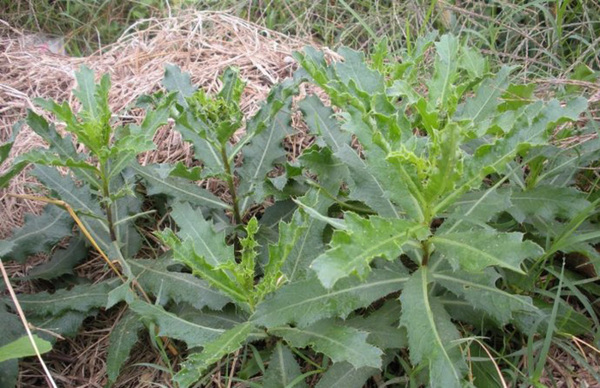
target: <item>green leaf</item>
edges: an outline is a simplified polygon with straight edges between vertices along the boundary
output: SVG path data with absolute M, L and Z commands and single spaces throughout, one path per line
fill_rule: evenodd
M 362 388 L 370 377 L 379 372 L 379 368 L 367 367 L 355 368 L 353 365 L 347 362 L 340 362 L 332 365 L 322 376 L 315 388 Z
M 56 154 L 63 160 L 70 160 L 79 161 L 84 160 L 88 156 L 84 153 L 78 153 L 73 144 L 72 138 L 68 135 L 64 137 L 60 136 L 56 130 L 54 124 L 50 124 L 41 116 L 30 110 L 29 110 L 26 119 L 27 123 L 32 130 L 48 143 L 49 147 L 45 152 Z M 94 187 L 101 187 L 97 175 L 88 169 L 80 169 L 72 166 L 71 170 L 76 176 Z
M 33 268 L 29 272 L 28 279 L 43 279 L 48 280 L 59 277 L 66 274 L 73 274 L 73 269 L 76 265 L 87 257 L 88 251 L 85 238 L 79 234 L 76 238 L 72 238 L 67 248 L 65 249 L 60 249 L 54 252 L 50 260 Z
M 183 179 L 169 177 L 170 169 L 166 169 L 155 165 L 141 166 L 135 164 L 130 168 L 138 175 L 144 179 L 148 191 L 148 195 L 164 194 L 175 198 L 178 200 L 207 207 L 212 209 L 223 210 L 230 210 L 231 206 L 225 203 L 206 190 Z
M 254 329 L 253 323 L 247 322 L 228 330 L 215 340 L 205 345 L 202 352 L 192 354 L 182 363 L 180 371 L 175 375 L 174 380 L 181 388 L 187 388 L 197 381 L 210 366 L 221 359 L 222 357 L 239 349 L 248 338 Z
M 556 218 L 571 219 L 580 212 L 586 209 L 590 204 L 586 199 L 586 194 L 574 188 L 568 187 L 560 187 L 544 185 L 540 185 L 524 191 L 514 191 L 511 197 L 511 201 L 513 205 L 508 211 L 519 223 L 523 223 L 527 218 L 538 217 L 545 220 L 551 221 Z
M 0 346 L 5 345 L 19 338 L 25 334 L 25 331 L 21 322 L 17 315 L 13 314 L 7 312 L 4 303 L 0 303 L 0 327 L 2 327 L 2 334 L 0 337 Z M 19 373 L 19 367 L 18 360 L 14 359 L 0 363 L 0 386 L 12 387 L 16 386 Z M 0 285 L 4 285 L 1 282 Z
M 351 134 L 341 130 L 339 122 L 334 117 L 334 111 L 330 108 L 325 106 L 321 100 L 316 95 L 310 95 L 298 103 L 298 106 L 304 116 L 306 122 L 312 134 L 319 135 L 335 154 L 351 141 Z
M 487 223 L 497 214 L 510 208 L 512 204 L 510 198 L 512 193 L 511 189 L 496 190 L 495 188 L 483 191 L 473 191 L 465 194 L 450 207 L 448 217 L 437 231 L 438 234 L 452 233 L 454 231 L 467 231 L 471 229 L 475 226 L 485 228 Z
M 159 235 L 163 241 L 173 249 L 173 255 L 174 259 L 186 265 L 191 269 L 193 274 L 200 277 L 208 282 L 209 284 L 241 304 L 245 304 L 249 302 L 250 295 L 240 286 L 233 275 L 228 268 L 220 268 L 208 263 L 206 257 L 196 253 L 193 239 L 188 239 L 182 242 L 175 237 L 172 231 L 168 230 Z M 234 264 L 231 260 L 228 264 Z
M 345 213 L 346 229 L 335 231 L 330 245 L 330 249 L 321 255 L 311 264 L 311 268 L 315 270 L 320 280 L 326 288 L 331 288 L 340 279 L 355 273 L 362 279 L 370 272 L 370 262 L 376 257 L 383 257 L 391 261 L 403 254 L 403 246 L 408 243 L 417 244 L 413 239 L 422 239 L 428 234 L 428 230 L 422 225 L 411 221 L 398 219 L 387 219 L 375 216 L 364 218 L 350 212 Z
M 369 333 L 368 342 L 376 346 L 381 349 L 400 349 L 407 348 L 408 342 L 404 328 L 397 327 L 401 311 L 400 303 L 395 300 L 388 300 L 384 305 L 369 314 L 368 316 L 358 315 L 345 321 L 345 324 L 355 328 Z
M 357 89 L 362 92 L 366 93 L 370 95 L 384 90 L 385 85 L 383 77 L 380 73 L 369 68 L 366 64 L 363 52 L 353 50 L 346 47 L 340 47 L 338 53 L 344 57 L 344 61 L 336 62 L 334 65 L 336 72 L 342 82 L 348 85 L 355 84 Z
M 471 78 L 479 78 L 483 76 L 486 66 L 486 62 L 484 58 L 480 52 L 475 48 L 467 46 L 461 46 L 461 54 L 459 58 L 459 67 L 467 71 Z
M 302 374 L 300 367 L 296 361 L 293 354 L 287 346 L 283 345 L 280 340 L 275 346 L 267 369 L 263 379 L 263 388 L 286 388 L 295 379 Z M 294 387 L 307 387 L 306 382 L 302 381 L 299 383 L 294 385 Z
M 281 267 L 281 271 L 285 275 L 289 282 L 292 282 L 303 279 L 311 275 L 309 268 L 310 264 L 324 248 L 323 238 L 323 234 L 326 224 L 323 222 L 312 217 L 301 211 L 297 211 L 289 224 L 280 225 L 280 235 L 279 242 L 292 240 L 293 245 Z M 321 197 L 315 205 L 319 209 L 323 211 L 328 207 L 329 201 Z
M 503 112 L 509 110 L 515 110 L 529 103 L 533 102 L 532 96 L 535 89 L 535 82 L 530 84 L 517 85 L 513 84 L 509 85 L 502 97 L 503 102 L 498 106 L 498 111 Z
M 460 335 L 441 303 L 435 298 L 429 295 L 428 285 L 430 281 L 427 267 L 423 267 L 412 274 L 405 287 L 400 298 L 402 305 L 402 313 L 400 322 L 407 330 L 411 362 L 416 365 L 429 365 L 429 383 L 431 387 L 462 387 L 461 381 L 467 369 L 465 361 L 457 344 L 452 343 L 459 339 Z
M 72 232 L 73 221 L 66 211 L 54 205 L 50 205 L 45 207 L 41 215 L 26 214 L 23 226 L 12 231 L 12 238 L 0 241 L 0 256 L 3 261 L 12 260 L 22 263 L 31 255 L 42 252 L 47 252 L 65 236 L 69 236 Z
M 19 162 L 21 163 L 16 163 L 6 170 L 4 172 L 0 177 L 0 188 L 2 188 L 6 187 L 12 178 L 16 176 L 26 167 L 27 167 L 28 163 L 24 162 Z
M 464 105 L 455 119 L 460 120 L 469 120 L 475 125 L 484 129 L 477 132 L 482 136 L 490 125 L 481 125 L 495 113 L 500 102 L 500 98 L 508 86 L 508 78 L 514 67 L 503 66 L 494 78 L 488 78 L 483 81 L 479 87 L 474 97 L 467 99 Z
M 273 169 L 276 162 L 285 157 L 286 153 L 282 146 L 282 142 L 286 136 L 292 134 L 291 120 L 292 84 L 287 82 L 277 87 L 270 93 L 266 103 L 248 123 L 247 130 L 250 141 L 242 140 L 245 144 L 243 149 L 244 161 L 241 167 L 236 170 L 240 178 L 240 185 L 238 191 L 240 198 L 240 212 L 245 212 L 252 203 L 261 203 L 265 196 L 264 182 L 267 173 Z
M 149 260 L 138 259 L 128 261 L 132 271 L 138 282 L 144 290 L 151 293 L 156 296 L 160 296 L 163 301 L 173 300 L 177 303 L 186 302 L 198 309 L 201 309 L 206 306 L 215 310 L 220 310 L 230 300 L 209 286 L 206 282 L 188 273 L 169 271 L 168 268 L 174 265 L 174 261 L 165 259 Z
M 538 309 L 533 305 L 531 298 L 523 296 L 512 294 L 497 288 L 496 284 L 500 276 L 497 272 L 490 269 L 477 273 L 470 273 L 445 271 L 435 272 L 431 275 L 435 281 L 456 295 L 468 301 L 473 307 L 483 311 L 493 317 L 502 326 L 510 322 L 513 318 L 513 312 L 534 312 Z
M 47 292 L 42 292 L 34 294 L 23 294 L 18 296 L 19 303 L 24 311 L 30 313 L 38 315 L 57 315 L 66 311 L 88 312 L 92 309 L 106 306 L 108 298 L 108 293 L 115 287 L 115 280 L 110 280 L 91 285 L 77 285 L 70 289 L 60 289 L 51 294 Z
M 112 244 L 107 224 L 103 221 L 106 217 L 98 202 L 97 198 L 93 197 L 90 189 L 88 185 L 78 186 L 71 177 L 62 175 L 56 170 L 52 168 L 43 166 L 36 166 L 33 171 L 33 175 L 47 187 L 55 192 L 59 198 L 68 203 L 79 216 L 82 222 L 92 237 L 104 252 L 112 259 L 117 259 L 117 255 Z
M 554 124 L 568 120 L 577 120 L 579 116 L 587 107 L 587 101 L 583 98 L 577 98 L 562 106 L 557 100 L 553 100 L 544 106 L 541 102 L 528 105 L 518 111 L 518 118 L 508 133 L 499 139 L 495 139 L 478 147 L 472 157 L 465 162 L 464 187 L 470 188 L 480 183 L 483 177 L 494 172 L 503 172 L 505 166 L 519 154 L 524 152 L 534 145 L 543 145 L 547 143 L 549 136 L 549 128 Z M 451 198 L 463 193 L 459 190 L 447 196 Z M 449 201 L 442 201 L 443 205 Z
M 435 42 L 436 50 L 435 69 L 430 82 L 428 82 L 429 100 L 433 106 L 438 106 L 443 109 L 447 107 L 447 102 L 454 88 L 453 84 L 457 76 L 459 44 L 458 38 L 452 35 L 446 34 L 440 38 L 439 42 Z
M 140 300 L 135 300 L 128 306 L 143 319 L 147 319 L 156 324 L 160 328 L 157 335 L 177 339 L 185 342 L 189 348 L 199 346 L 203 346 L 217 338 L 226 331 L 222 329 L 205 326 L 187 321 L 170 312 L 166 311 L 162 306 L 149 304 Z
M 190 75 L 191 74 L 182 72 L 178 66 L 166 64 L 164 77 L 162 83 L 165 88 L 170 92 L 177 92 L 178 102 L 186 108 L 188 105 L 185 98 L 194 94 L 197 88 L 191 84 Z
M 29 315 L 28 320 L 31 324 L 40 329 L 44 329 L 37 332 L 39 336 L 52 343 L 57 342 L 56 334 L 66 337 L 73 338 L 78 334 L 84 320 L 89 316 L 95 316 L 99 309 L 93 309 L 85 312 L 69 310 L 63 312 L 59 314 L 52 314 L 43 316 Z
M 194 209 L 187 203 L 180 202 L 173 204 L 171 215 L 180 229 L 177 235 L 184 241 L 189 240 L 193 241 L 194 250 L 196 255 L 204 257 L 207 263 L 215 267 L 225 263 L 234 261 L 234 247 L 226 244 L 226 235 L 224 231 L 218 232 L 215 231 L 212 222 L 205 220 L 201 211 Z
M 369 334 L 353 328 L 345 326 L 339 321 L 332 319 L 324 319 L 304 328 L 292 327 L 275 327 L 269 329 L 269 333 L 273 335 L 280 336 L 293 346 L 299 348 L 310 346 L 315 350 L 324 354 L 331 358 L 334 362 L 345 361 L 349 362 L 356 368 L 367 366 L 381 368 L 381 355 L 384 353 L 379 349 L 367 343 L 366 339 Z
M 132 349 L 139 339 L 139 333 L 144 327 L 138 316 L 131 311 L 127 311 L 122 317 L 111 332 L 109 338 L 109 342 L 108 353 L 106 363 L 106 371 L 109 382 L 109 386 L 113 384 L 118 378 L 121 368 L 125 363 L 129 357 Z
M 331 290 L 325 289 L 317 278 L 313 278 L 285 285 L 257 306 L 255 314 L 250 319 L 254 323 L 268 327 L 272 327 L 290 323 L 300 326 L 306 326 L 322 318 L 335 317 L 345 317 L 352 311 L 369 305 L 376 300 L 401 289 L 409 276 L 395 272 L 375 269 L 363 283 L 355 278 L 348 278 L 340 280 Z
M 518 232 L 510 233 L 503 233 L 492 231 L 473 231 L 469 232 L 459 232 L 432 236 L 430 240 L 435 246 L 436 250 L 447 258 L 455 270 L 460 268 L 469 272 L 477 273 L 490 266 L 498 266 L 522 273 L 521 264 L 525 259 L 537 257 L 543 253 L 542 248 L 530 241 L 523 241 L 523 234 Z
M 7 360 L 33 356 L 37 354 L 28 336 L 23 336 L 16 340 L 0 347 L 0 362 L 3 362 Z M 40 354 L 46 353 L 52 350 L 52 346 L 49 342 L 42 339 L 36 335 L 32 335 Z
M 195 158 L 202 161 L 204 177 L 217 176 L 225 172 L 225 168 L 223 163 L 222 156 L 217 148 L 212 145 L 206 138 L 207 126 L 198 118 L 196 118 L 191 110 L 184 110 L 176 119 L 176 124 L 175 129 L 180 132 L 184 140 L 193 144 Z

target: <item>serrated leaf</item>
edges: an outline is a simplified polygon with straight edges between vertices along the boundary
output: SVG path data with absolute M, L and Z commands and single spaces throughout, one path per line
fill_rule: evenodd
M 36 166 L 33 171 L 33 175 L 39 180 L 48 188 L 57 193 L 58 197 L 70 205 L 79 215 L 82 222 L 94 240 L 107 255 L 112 259 L 116 259 L 117 257 L 112 244 L 107 224 L 101 220 L 105 220 L 105 213 L 100 207 L 97 199 L 92 196 L 89 186 L 85 185 L 78 187 L 70 176 L 63 176 L 55 169 L 43 166 Z
M 173 249 L 173 258 L 191 268 L 193 274 L 205 280 L 211 285 L 231 298 L 243 305 L 247 304 L 251 296 L 237 282 L 234 275 L 230 272 L 229 268 L 222 268 L 216 267 L 207 262 L 205 257 L 196 253 L 194 246 L 194 241 L 190 239 L 180 242 L 170 231 L 161 235 L 163 241 Z M 225 264 L 235 265 L 234 261 Z
M 81 234 L 75 238 L 72 238 L 67 248 L 55 251 L 50 260 L 31 269 L 27 277 L 29 279 L 39 279 L 37 278 L 48 280 L 59 277 L 66 274 L 73 274 L 73 268 L 80 262 L 87 257 L 88 250 L 86 246 L 86 240 Z
M 205 326 L 187 321 L 170 312 L 166 311 L 162 306 L 149 304 L 140 300 L 136 300 L 128 305 L 132 310 L 142 318 L 150 320 L 160 328 L 157 334 L 163 336 L 180 340 L 185 342 L 189 348 L 199 346 L 203 346 L 217 338 L 226 331 L 222 329 Z
M 206 125 L 196 118 L 191 110 L 184 110 L 176 120 L 176 124 L 175 129 L 180 132 L 184 140 L 193 144 L 195 158 L 202 161 L 203 167 L 203 177 L 217 176 L 225 172 L 225 168 L 219 150 L 212 146 L 206 138 L 205 132 L 207 131 Z
M 124 314 L 111 332 L 109 338 L 109 342 L 108 353 L 106 363 L 106 371 L 109 381 L 108 385 L 111 386 L 117 379 L 123 365 L 129 357 L 133 346 L 137 343 L 139 336 L 139 332 L 144 326 L 137 315 L 130 311 Z
M 173 300 L 177 303 L 186 302 L 198 309 L 201 309 L 206 306 L 215 310 L 220 310 L 229 300 L 228 298 L 208 286 L 206 282 L 188 273 L 177 272 L 169 271 L 168 268 L 174 264 L 174 261 L 165 259 L 149 260 L 138 259 L 140 260 L 131 260 L 128 262 L 136 279 L 143 289 L 157 296 L 161 296 L 164 301 Z
M 526 84 L 518 85 L 512 84 L 508 86 L 502 97 L 503 102 L 498 106 L 498 111 L 503 112 L 509 110 L 515 110 L 533 101 L 532 99 L 533 93 L 535 89 L 535 82 L 530 84 Z
M 283 345 L 280 340 L 275 346 L 267 369 L 263 379 L 263 388 L 286 388 L 296 378 L 302 374 L 300 367 L 296 361 L 293 354 L 287 346 Z M 306 383 L 303 381 L 298 382 L 300 383 L 294 385 L 294 387 L 307 387 Z
M 186 180 L 176 178 L 168 177 L 170 169 L 166 170 L 157 166 L 141 166 L 133 164 L 131 167 L 136 174 L 143 178 L 147 185 L 148 195 L 164 194 L 175 198 L 179 200 L 219 210 L 230 210 L 231 206 L 226 204 L 209 192 Z
M 290 283 L 311 276 L 312 272 L 309 268 L 310 263 L 324 250 L 323 233 L 326 223 L 301 211 L 296 211 L 285 230 L 280 232 L 280 238 L 279 241 L 286 240 L 293 235 L 294 241 L 293 246 L 281 268 L 282 272 L 287 278 Z M 312 209 L 321 213 L 325 213 L 333 201 L 323 195 L 319 192 L 311 192 L 301 199 L 305 203 L 310 204 Z M 282 232 L 285 236 L 281 236 Z
M 353 328 L 345 326 L 340 322 L 333 319 L 324 319 L 304 328 L 294 327 L 275 327 L 269 329 L 269 333 L 283 338 L 293 346 L 300 348 L 310 346 L 315 350 L 324 354 L 331 358 L 334 362 L 345 361 L 349 362 L 356 368 L 367 366 L 377 368 L 381 368 L 381 355 L 384 353 L 379 349 L 367 343 L 366 339 L 369 334 Z
M 404 328 L 398 327 L 398 323 L 401 311 L 401 305 L 395 300 L 388 300 L 383 306 L 372 312 L 368 316 L 358 315 L 345 321 L 347 325 L 369 333 L 368 342 L 383 350 L 388 349 L 399 349 L 407 347 L 407 338 Z
M 43 316 L 29 315 L 28 320 L 31 324 L 40 329 L 44 329 L 38 331 L 39 336 L 54 344 L 57 340 L 56 334 L 66 337 L 72 338 L 78 334 L 83 322 L 87 317 L 96 315 L 99 309 L 93 309 L 85 312 L 69 310 L 59 314 L 54 314 Z
M 34 349 L 30 339 L 28 336 L 24 336 L 7 344 L 0 346 L 0 363 L 12 359 L 16 359 L 46 353 L 52 350 L 52 346 L 49 342 L 42 339 L 34 334 L 32 337 L 37 347 L 37 351 Z
M 246 322 L 226 331 L 219 337 L 215 340 L 205 345 L 202 352 L 192 354 L 182 363 L 180 371 L 175 375 L 174 380 L 181 387 L 186 388 L 190 386 L 200 378 L 210 365 L 218 361 L 224 356 L 239 349 L 248 338 L 255 327 L 251 323 Z
M 247 124 L 250 140 L 245 142 L 243 150 L 244 160 L 242 166 L 236 170 L 240 178 L 240 185 L 238 191 L 241 198 L 240 203 L 240 212 L 244 213 L 252 203 L 261 203 L 265 196 L 264 182 L 267 173 L 274 168 L 274 163 L 280 159 L 285 157 L 286 153 L 281 143 L 285 137 L 293 133 L 291 125 L 291 109 L 292 95 L 289 90 L 292 85 L 285 83 L 272 91 L 266 103 L 252 119 Z
M 512 204 L 510 198 L 512 193 L 511 189 L 502 190 L 491 189 L 483 191 L 473 191 L 465 194 L 450 207 L 448 217 L 437 231 L 438 234 L 450 233 L 454 231 L 461 231 L 468 230 L 474 226 L 483 227 L 497 214 L 510 208 Z
M 470 232 L 458 232 L 433 236 L 429 241 L 433 243 L 437 251 L 445 256 L 455 270 L 460 268 L 469 272 L 477 273 L 490 266 L 498 266 L 522 273 L 521 264 L 525 259 L 540 256 L 543 252 L 542 248 L 530 241 L 523 241 L 523 234 L 518 232 L 510 233 L 503 233 L 492 231 L 474 231 Z
M 311 95 L 300 101 L 298 105 L 312 134 L 319 135 L 329 147 L 333 150 L 334 154 L 338 152 L 345 145 L 350 143 L 351 139 L 351 135 L 347 132 L 341 131 L 340 125 L 334 117 L 334 111 L 330 108 L 326 107 L 323 103 L 317 96 Z
M 334 196 L 338 193 L 341 184 L 347 177 L 348 171 L 346 166 L 338 161 L 332 153 L 331 148 L 325 148 L 321 149 L 314 147 L 305 150 L 300 157 L 300 161 L 303 167 L 307 168 L 311 171 L 316 174 L 320 186 L 328 193 Z
M 251 319 L 254 323 L 268 327 L 272 327 L 289 323 L 301 326 L 306 326 L 322 318 L 335 317 L 346 317 L 349 313 L 358 308 L 365 307 L 384 296 L 397 291 L 401 289 L 408 276 L 395 272 L 384 270 L 373 270 L 364 282 L 354 278 L 341 279 L 331 290 L 325 289 L 317 278 L 312 278 L 283 286 L 259 305 Z
M 511 72 L 515 68 L 503 66 L 493 78 L 488 78 L 483 81 L 479 87 L 474 97 L 467 99 L 464 105 L 455 119 L 460 120 L 470 120 L 474 125 L 478 125 L 484 130 L 477 132 L 481 135 L 485 135 L 485 129 L 490 126 L 480 124 L 489 119 L 496 110 L 500 102 L 500 98 L 508 86 L 508 78 Z
M 461 382 L 466 371 L 467 367 L 458 345 L 451 342 L 460 339 L 460 335 L 440 301 L 430 296 L 428 286 L 430 281 L 427 267 L 422 267 L 413 274 L 406 284 L 400 298 L 403 309 L 400 322 L 407 329 L 411 363 L 417 365 L 424 364 L 429 366 L 429 383 L 431 387 L 462 387 Z
M 16 176 L 26 167 L 27 167 L 28 163 L 24 162 L 20 162 L 22 163 L 16 163 L 11 166 L 11 167 L 4 171 L 4 173 L 0 175 L 0 188 L 4 188 L 9 183 L 12 178 Z
M 77 285 L 70 289 L 60 289 L 51 294 L 47 292 L 42 292 L 34 294 L 23 294 L 18 296 L 19 303 L 24 311 L 39 315 L 59 314 L 66 311 L 88 312 L 92 309 L 106 306 L 109 292 L 115 287 L 115 280 L 110 280 L 91 285 Z
M 485 69 L 486 62 L 484 58 L 479 51 L 475 48 L 470 47 L 466 46 L 461 46 L 461 54 L 459 58 L 459 67 L 466 70 L 472 78 L 478 78 L 483 76 Z
M 319 279 L 326 288 L 331 288 L 340 279 L 354 273 L 363 279 L 370 270 L 370 262 L 376 257 L 382 257 L 392 261 L 403 253 L 403 246 L 417 237 L 424 238 L 428 233 L 427 229 L 420 224 L 411 221 L 398 219 L 387 219 L 376 216 L 368 218 L 363 218 L 353 213 L 347 212 L 345 214 L 346 230 L 335 230 L 330 244 L 331 248 L 315 259 L 311 265 L 312 269 L 316 271 Z
M 349 197 L 356 200 L 361 201 L 383 216 L 400 218 L 403 212 L 396 208 L 396 204 L 400 206 L 414 218 L 418 219 L 422 218 L 418 205 L 399 178 L 398 174 L 391 173 L 394 169 L 385 159 L 381 150 L 373 149 L 366 153 L 366 159 L 362 159 L 349 145 L 345 145 L 336 155 L 339 159 L 347 165 L 350 172 L 348 185 L 350 190 Z
M 431 275 L 435 281 L 456 295 L 463 298 L 469 302 L 471 306 L 485 312 L 495 319 L 501 326 L 507 324 L 512 320 L 514 312 L 535 312 L 537 309 L 533 304 L 529 297 L 512 294 L 497 288 L 496 283 L 500 277 L 498 273 L 489 269 L 480 273 L 472 273 L 466 274 L 462 272 L 455 272 L 447 271 L 435 272 Z
M 190 74 L 186 72 L 182 72 L 178 66 L 167 64 L 166 63 L 164 77 L 162 83 L 165 88 L 170 92 L 177 92 L 178 102 L 186 108 L 188 105 L 184 98 L 193 95 L 197 88 L 191 84 Z
M 340 362 L 332 365 L 322 376 L 315 388 L 362 388 L 370 377 L 379 372 L 379 368 L 367 367 L 355 368 L 353 365 L 347 362 Z
M 66 211 L 53 205 L 47 205 L 41 215 L 26 214 L 24 223 L 22 227 L 13 230 L 11 238 L 0 241 L 0 256 L 3 261 L 12 260 L 22 263 L 31 255 L 42 252 L 47 252 L 65 236 L 69 236 L 72 232 L 73 221 Z
M 47 152 L 51 152 L 56 154 L 65 159 L 81 160 L 86 158 L 86 154 L 77 152 L 69 135 L 63 137 L 58 134 L 54 125 L 49 123 L 41 116 L 28 109 L 27 119 L 27 123 L 32 130 L 46 141 L 49 145 Z M 84 169 L 72 168 L 73 173 L 79 178 L 96 187 L 100 186 L 99 180 L 91 171 Z
M 436 51 L 435 69 L 431 80 L 428 84 L 429 100 L 434 106 L 439 106 L 443 109 L 446 105 L 448 99 L 453 90 L 453 83 L 457 75 L 459 43 L 458 38 L 449 34 L 444 34 L 439 41 L 435 43 Z
M 205 326 L 227 330 L 232 328 L 247 321 L 247 318 L 245 314 L 232 304 L 227 305 L 220 311 L 210 310 L 206 308 L 202 310 L 198 310 L 186 304 L 182 304 L 174 307 L 172 311 L 181 318 L 191 322 Z
M 580 212 L 587 208 L 590 204 L 586 199 L 586 194 L 574 188 L 540 185 L 524 191 L 514 191 L 511 197 L 511 201 L 513 205 L 508 211 L 519 223 L 523 222 L 529 217 L 538 217 L 550 221 L 559 218 L 570 219 Z
M 480 182 L 484 176 L 494 172 L 502 172 L 507 164 L 517 155 L 535 145 L 544 145 L 549 139 L 549 127 L 562 121 L 569 120 L 576 120 L 587 107 L 587 101 L 582 98 L 576 98 L 563 106 L 555 99 L 544 105 L 540 102 L 528 105 L 518 111 L 518 118 L 508 133 L 500 139 L 494 139 L 489 143 L 483 144 L 476 149 L 473 157 L 465 161 L 465 172 L 463 180 L 468 187 Z M 457 195 L 452 193 L 448 196 Z
M 371 69 L 367 66 L 362 52 L 353 50 L 346 47 L 340 47 L 338 53 L 344 57 L 344 61 L 336 62 L 334 66 L 336 73 L 341 81 L 349 86 L 353 82 L 359 90 L 370 95 L 384 90 L 385 85 L 383 76 L 378 72 Z
M 193 241 L 194 250 L 197 255 L 204 257 L 209 264 L 215 267 L 225 263 L 234 261 L 234 247 L 225 243 L 226 235 L 224 231 L 218 232 L 215 231 L 212 222 L 205 220 L 201 211 L 193 209 L 188 203 L 174 203 L 171 215 L 180 229 L 177 233 L 180 238 L 184 241 L 189 240 Z

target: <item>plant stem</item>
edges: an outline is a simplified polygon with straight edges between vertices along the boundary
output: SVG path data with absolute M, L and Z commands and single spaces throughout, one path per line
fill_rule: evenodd
M 108 224 L 111 241 L 117 241 L 115 230 L 114 222 L 111 203 L 110 198 L 110 191 L 108 177 L 106 173 L 106 165 L 101 162 L 100 167 L 103 196 L 105 200 L 105 208 L 107 216 L 107 220 Z
M 226 151 L 226 146 L 225 144 L 221 146 L 221 156 L 224 164 L 228 186 L 232 198 L 233 206 L 233 211 L 234 219 L 236 224 L 242 224 L 242 219 L 240 214 L 237 195 L 234 180 L 234 176 L 231 170 L 231 166 L 228 159 Z

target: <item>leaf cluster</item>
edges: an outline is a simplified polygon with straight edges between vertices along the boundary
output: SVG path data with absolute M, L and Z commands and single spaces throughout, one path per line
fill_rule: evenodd
M 320 374 L 318 386 L 362 386 L 369 377 L 386 370 L 396 356 L 394 368 L 413 382 L 435 387 L 486 386 L 497 369 L 489 359 L 469 356 L 481 352 L 482 337 L 497 338 L 509 326 L 529 342 L 542 335 L 540 356 L 530 355 L 531 372 L 518 378 L 530 384 L 538 384 L 550 341 L 591 332 L 597 322 L 587 294 L 598 295 L 593 289 L 580 290 L 575 273 L 555 266 L 555 259 L 581 254 L 595 267 L 599 255 L 594 248 L 600 237 L 595 228 L 598 204 L 577 186 L 578 168 L 593 163 L 600 145 L 596 139 L 569 151 L 552 145 L 554 130 L 578 119 L 586 108 L 586 99 L 538 101 L 532 97 L 532 87 L 510 84 L 511 67 L 490 75 L 486 59 L 451 35 L 419 39 L 398 61 L 389 61 L 384 40 L 367 64 L 363 54 L 343 47 L 338 53 L 342 60 L 332 62 L 310 46 L 295 56 L 301 67 L 292 79 L 275 86 L 259 110 L 247 120 L 239 109 L 244 84 L 235 68 L 223 73 L 220 91 L 213 96 L 191 85 L 190 76 L 174 66 L 165 67 L 164 91 L 140 100 L 147 113 L 141 125 L 118 125 L 108 107 L 109 80 L 105 75 L 97 86 L 90 70 L 78 72 L 80 110 L 76 115 L 66 103 L 40 101 L 90 153 L 77 153 L 69 136 L 63 137 L 42 116 L 30 111 L 26 123 L 49 143 L 49 148 L 24 155 L 2 179 L 6 181 L 29 162 L 36 165 L 32 172 L 74 216 L 52 206 L 41 216 L 28 218 L 12 239 L 0 242 L 1 259 L 23 261 L 31 254 L 48 250 L 71 233 L 74 219 L 78 232 L 65 250 L 56 250 L 48 263 L 34 269 L 29 277 L 56 280 L 56 292 L 20 296 L 20 304 L 40 328 L 51 327 L 65 335 L 74 334 L 84 318 L 103 308 L 128 308 L 112 333 L 106 371 L 112 384 L 145 326 L 166 365 L 170 365 L 168 337 L 187 347 L 186 359 L 173 373 L 176 384 L 187 388 L 203 378 L 212 365 L 231 353 L 243 352 L 245 361 L 239 375 L 259 380 L 267 387 L 305 386 L 308 375 Z M 135 157 L 153 147 L 152 136 L 168 119 L 194 149 L 195 167 L 173 164 L 140 165 Z M 67 287 L 74 266 L 86 257 L 88 241 L 119 265 L 119 279 Z M 288 162 L 283 140 L 294 131 L 290 124 L 297 107 L 315 143 L 296 160 Z M 170 249 L 160 257 L 140 258 L 142 222 Z M 330 106 L 313 94 L 293 104 L 300 83 L 315 84 L 327 94 Z M 229 198 L 217 197 L 197 184 L 207 178 L 218 179 L 228 186 Z M 149 212 L 141 212 L 145 200 L 170 226 L 158 229 Z M 587 311 L 582 314 L 562 299 L 565 285 Z M 0 318 L 12 322 L 11 303 L 1 303 Z M 253 209 L 270 199 L 274 202 L 258 215 Z M 7 342 L 20 336 L 13 321 Z M 68 167 L 71 174 L 61 175 L 56 167 Z M 430 53 L 435 53 L 431 68 L 425 63 Z M 270 359 L 265 369 L 261 357 Z

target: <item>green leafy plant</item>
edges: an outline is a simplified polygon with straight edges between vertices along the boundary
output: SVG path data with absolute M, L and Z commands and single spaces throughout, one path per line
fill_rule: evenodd
M 557 261 L 576 253 L 597 266 L 597 201 L 578 188 L 578 168 L 594 162 L 599 148 L 597 139 L 567 150 L 551 144 L 553 134 L 576 130 L 571 125 L 586 108 L 586 99 L 537 101 L 530 87 L 510 84 L 511 66 L 491 75 L 486 59 L 451 35 L 430 36 L 411 43 L 399 61 L 389 61 L 385 40 L 378 45 L 368 66 L 362 54 L 342 47 L 339 61 L 327 61 L 324 54 L 311 48 L 295 55 L 301 67 L 292 79 L 275 86 L 258 111 L 246 120 L 239 107 L 244 85 L 236 68 L 223 72 L 220 91 L 213 96 L 191 85 L 190 76 L 174 66 L 165 67 L 164 91 L 139 99 L 147 114 L 141 125 L 119 125 L 108 106 L 109 80 L 105 75 L 97 85 L 90 69 L 78 72 L 80 110 L 76 115 L 66 103 L 40 101 L 90 153 L 77 152 L 70 137 L 62 137 L 42 116 L 30 111 L 26 123 L 49 143 L 49 149 L 34 151 L 17 159 L 0 184 L 32 162 L 34 175 L 49 191 L 45 201 L 52 205 L 0 243 L 1 259 L 23 262 L 31 254 L 48 250 L 77 229 L 66 249 L 55 250 L 49 262 L 31 270 L 29 278 L 54 279 L 56 292 L 19 296 L 19 302 L 35 325 L 73 336 L 85 318 L 103 308 L 128 307 L 111 334 L 107 366 L 108 381 L 113 384 L 145 326 L 177 385 L 185 388 L 203 380 L 214 364 L 234 353 L 242 360 L 236 379 L 269 387 L 306 386 L 307 377 L 321 373 L 316 386 L 360 387 L 372 376 L 400 377 L 417 386 L 488 386 L 502 380 L 498 365 L 515 373 L 515 381 L 539 385 L 550 344 L 569 349 L 565 339 L 594 333 L 598 321 L 588 296 L 598 294 Z M 194 146 L 195 163 L 140 165 L 136 156 L 153 148 L 152 135 L 170 118 L 183 139 Z M 120 278 L 72 286 L 73 267 L 87 256 L 88 241 Z M 295 132 L 290 123 L 297 106 L 315 142 L 293 161 L 284 148 L 285 138 Z M 141 256 L 141 224 L 170 249 L 158 257 Z M 527 343 L 528 372 L 519 373 L 512 355 L 501 355 L 495 340 L 509 348 Z M 330 106 L 314 94 L 294 103 L 301 82 L 312 82 L 326 93 Z M 9 301 L 2 300 L 0 318 L 10 323 L 12 340 L 19 335 Z M 209 178 L 226 187 L 227 195 L 218 196 L 197 184 Z M 171 371 L 170 356 L 181 352 L 181 343 L 187 347 L 185 360 Z M 563 300 L 565 289 L 577 297 L 583 312 Z M 167 222 L 167 228 L 155 225 L 154 212 Z M 0 147 L 0 157 L 5 158 L 11 145 Z M 55 167 L 68 167 L 70 174 L 59 173 Z M 142 212 L 142 200 L 153 210 Z

